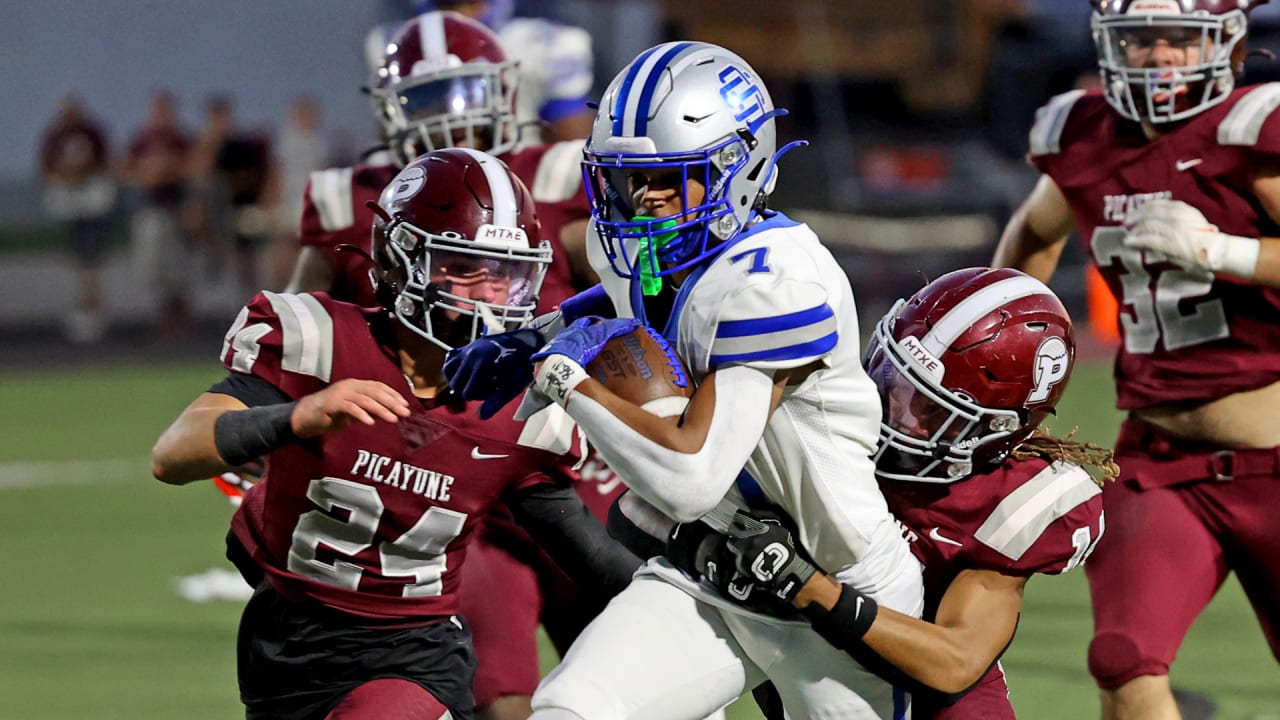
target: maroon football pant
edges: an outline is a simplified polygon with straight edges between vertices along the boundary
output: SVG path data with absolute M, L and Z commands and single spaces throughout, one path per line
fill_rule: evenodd
M 1280 448 L 1229 452 L 1172 438 L 1142 421 L 1125 421 L 1115 450 L 1122 477 L 1103 488 L 1106 532 L 1086 565 L 1096 630 L 1089 651 L 1089 668 L 1100 688 L 1113 689 L 1143 675 L 1166 675 L 1189 627 L 1234 570 L 1258 617 L 1273 654 L 1280 660 L 1280 523 L 1275 522 L 1274 505 L 1280 486 Z

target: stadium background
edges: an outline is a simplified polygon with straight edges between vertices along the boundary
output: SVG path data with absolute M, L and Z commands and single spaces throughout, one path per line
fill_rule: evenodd
M 238 603 L 190 603 L 175 593 L 177 578 L 218 566 L 230 509 L 208 485 L 168 488 L 150 480 L 147 457 L 154 438 L 192 397 L 220 375 L 215 358 L 223 332 L 240 300 L 192 269 L 197 315 L 193 332 L 183 339 L 154 337 L 149 328 L 157 308 L 136 274 L 122 217 L 108 267 L 107 292 L 116 314 L 105 340 L 88 346 L 64 342 L 58 322 L 72 305 L 72 273 L 58 229 L 42 215 L 34 147 L 60 96 L 72 90 L 82 95 L 119 145 L 141 121 L 148 93 L 162 85 L 177 92 L 190 127 L 206 94 L 229 92 L 247 126 L 270 127 L 297 91 L 320 98 L 328 126 L 372 138 L 371 118 L 358 88 L 365 81 L 360 45 L 369 26 L 404 15 L 408 2 L 341 0 L 222 0 L 218 3 L 49 0 L 7 8 L 9 32 L 0 47 L 0 97 L 9 98 L 0 129 L 9 152 L 0 156 L 0 553 L 0 720 L 222 718 L 241 715 L 234 688 L 234 636 Z M 593 30 L 600 86 L 639 49 L 669 37 L 708 39 L 738 50 L 766 76 L 778 105 L 794 109 L 782 132 L 815 143 L 786 159 L 777 206 L 813 223 L 842 260 L 858 294 L 864 327 L 923 278 L 987 260 L 1006 216 L 1035 179 L 1018 157 L 1030 112 L 1052 93 L 1071 87 L 1088 68 L 1088 36 L 1067 30 L 1088 21 L 1075 0 L 901 0 L 891 4 L 846 0 L 752 3 L 565 0 L 521 3 L 521 11 L 550 15 Z M 1032 581 L 1017 641 L 1004 660 L 1020 717 L 1046 720 L 1097 717 L 1096 694 L 1083 664 L 1090 626 L 1083 573 Z M 1280 720 L 1280 677 L 1238 587 L 1231 581 L 1192 630 L 1172 679 L 1194 708 L 1214 707 L 1213 718 Z M 1105 336 L 1089 332 L 1082 258 L 1076 248 L 1053 280 L 1082 326 L 1082 360 L 1053 429 L 1108 444 L 1117 427 Z M 1275 47 L 1275 12 L 1257 17 L 1255 45 Z M 1275 68 L 1250 61 L 1252 79 L 1269 79 Z M 730 711 L 735 720 L 758 717 L 747 702 Z

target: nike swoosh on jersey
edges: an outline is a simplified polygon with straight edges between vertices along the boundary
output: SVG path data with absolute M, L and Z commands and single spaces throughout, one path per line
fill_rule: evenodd
M 1185 160 L 1187 161 L 1180 160 L 1176 161 L 1175 164 L 1177 171 L 1184 171 L 1203 163 L 1203 158 L 1195 158 L 1197 159 Z
M 935 541 L 953 545 L 958 547 L 962 547 L 963 543 L 947 538 L 939 533 L 940 527 L 935 527 L 929 531 L 929 537 Z
M 482 453 L 477 445 L 471 452 L 471 457 L 476 460 L 499 459 L 510 457 L 508 454 L 494 454 Z

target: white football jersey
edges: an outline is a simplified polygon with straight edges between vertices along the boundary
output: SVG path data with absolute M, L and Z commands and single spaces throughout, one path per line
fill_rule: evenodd
M 877 444 L 881 407 L 875 386 L 862 368 L 859 328 L 853 294 L 847 276 L 810 228 L 777 213 L 740 234 L 704 269 L 687 278 L 673 309 L 677 350 L 696 383 L 721 366 L 742 364 L 770 371 L 821 363 L 801 385 L 788 387 L 745 469 L 766 498 L 784 509 L 799 524 L 800 540 L 820 566 L 834 573 L 876 555 L 899 557 L 901 540 L 876 481 L 871 457 Z M 593 236 L 588 253 L 621 317 L 633 317 L 630 282 L 614 274 Z
M 497 33 L 509 58 L 519 61 L 519 86 L 516 95 L 516 115 L 522 129 L 522 144 L 538 144 L 542 141 L 536 127 L 527 129 L 525 124 L 536 124 L 540 119 L 551 120 L 582 110 L 593 86 L 593 60 L 590 34 L 585 29 L 560 24 L 541 18 L 516 17 L 502 26 Z

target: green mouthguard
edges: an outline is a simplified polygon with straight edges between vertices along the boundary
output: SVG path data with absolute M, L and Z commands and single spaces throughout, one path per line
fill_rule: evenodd
M 642 295 L 647 296 L 657 296 L 661 290 L 663 282 L 662 278 L 653 276 L 653 269 L 656 262 L 656 251 L 664 246 L 677 237 L 677 232 L 673 231 L 657 233 L 641 238 L 639 253 L 637 257 L 640 272 Z M 674 219 L 669 219 L 658 222 L 657 230 L 667 230 L 676 226 L 678 222 Z M 638 215 L 632 218 L 632 222 L 653 222 L 659 219 L 649 216 Z

